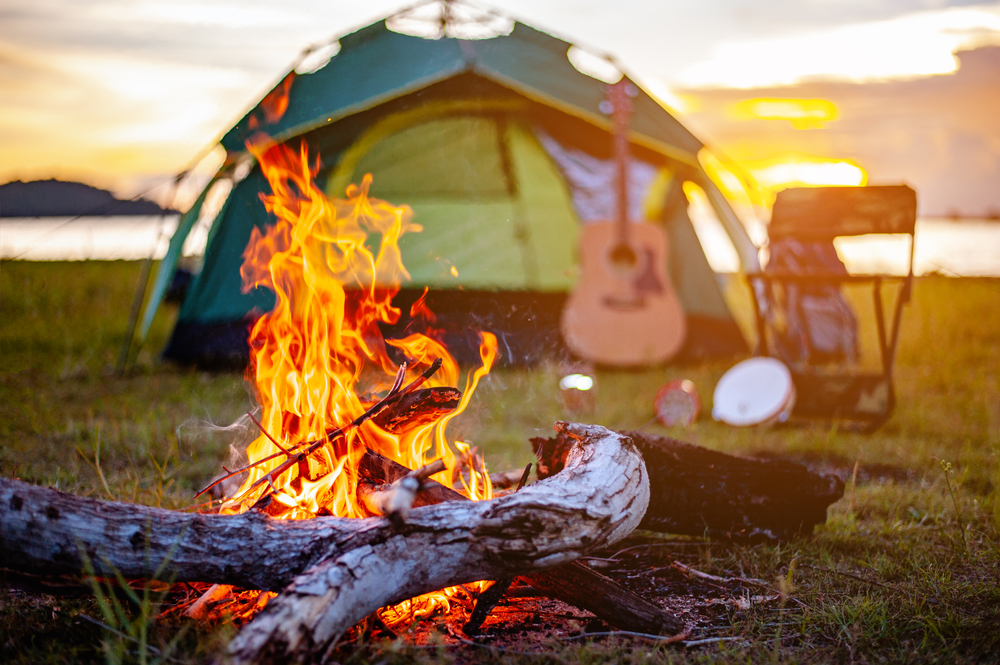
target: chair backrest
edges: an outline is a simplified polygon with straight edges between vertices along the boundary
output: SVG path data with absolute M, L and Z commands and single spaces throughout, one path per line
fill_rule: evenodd
M 916 192 L 907 185 L 890 186 L 790 188 L 778 192 L 772 211 L 772 216 L 768 231 L 770 238 L 791 237 L 802 240 L 831 240 L 836 237 L 870 234 L 914 234 L 916 217 Z

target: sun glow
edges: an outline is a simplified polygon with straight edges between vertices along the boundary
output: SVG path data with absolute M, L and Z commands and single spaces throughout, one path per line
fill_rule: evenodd
M 741 163 L 760 186 L 772 192 L 788 187 L 819 186 L 861 186 L 867 184 L 868 176 L 864 169 L 850 159 L 834 159 L 798 156 L 784 156 L 775 158 Z
M 821 128 L 828 122 L 835 120 L 838 115 L 837 107 L 834 103 L 823 99 L 795 99 L 758 98 L 741 101 L 735 105 L 734 112 L 737 118 L 743 120 L 757 119 L 770 120 L 787 120 L 797 129 L 810 129 Z

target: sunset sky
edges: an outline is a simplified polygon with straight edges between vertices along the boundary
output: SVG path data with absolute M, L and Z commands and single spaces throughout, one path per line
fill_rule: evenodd
M 665 100 L 724 159 L 733 159 L 767 188 L 797 181 L 908 182 L 918 189 L 923 214 L 954 212 L 978 215 L 1000 208 L 1000 5 L 929 0 L 706 0 L 683 2 L 556 0 L 509 0 L 495 4 L 504 13 L 574 42 L 611 53 L 653 93 Z M 5 0 L 0 7 L 0 181 L 54 177 L 78 179 L 131 196 L 182 169 L 263 95 L 281 77 L 302 48 L 360 27 L 400 7 L 396 1 L 283 0 L 279 2 L 247 0 Z

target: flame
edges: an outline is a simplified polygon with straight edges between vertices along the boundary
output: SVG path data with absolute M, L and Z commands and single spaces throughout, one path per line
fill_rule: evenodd
M 371 175 L 347 189 L 345 199 L 327 199 L 313 181 L 320 163 L 311 162 L 304 142 L 297 152 L 284 145 L 260 141 L 249 145 L 273 191 L 261 199 L 278 222 L 263 230 L 255 228 L 245 251 L 241 274 L 245 291 L 264 286 L 276 293 L 276 306 L 257 320 L 250 332 L 251 364 L 248 374 L 261 408 L 262 434 L 246 448 L 250 463 L 261 462 L 251 469 L 241 488 L 223 505 L 223 513 L 243 512 L 262 499 L 270 500 L 266 512 L 281 519 L 300 519 L 325 514 L 351 518 L 369 515 L 356 498 L 358 463 L 367 447 L 413 469 L 440 457 L 448 468 L 433 478 L 450 486 L 457 478 L 459 491 L 474 499 L 490 498 L 491 488 L 485 465 L 461 445 L 447 443 L 446 425 L 467 406 L 481 377 L 488 373 L 499 352 L 495 336 L 482 332 L 481 366 L 467 377 L 459 409 L 435 422 L 398 435 L 386 432 L 370 421 L 320 448 L 303 461 L 270 478 L 266 477 L 289 458 L 284 452 L 325 438 L 330 430 L 353 421 L 390 389 L 398 368 L 392 357 L 406 357 L 411 378 L 440 358 L 444 364 L 425 386 L 458 386 L 460 373 L 458 365 L 432 331 L 413 333 L 401 339 L 384 340 L 380 326 L 397 324 L 402 313 L 390 303 L 408 274 L 402 262 L 398 241 L 406 233 L 420 231 L 410 208 L 368 197 Z M 433 324 L 433 316 L 422 297 L 411 309 L 411 315 L 426 323 Z

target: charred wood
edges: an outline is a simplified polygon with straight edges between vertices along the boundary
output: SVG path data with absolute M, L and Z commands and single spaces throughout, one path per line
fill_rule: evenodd
M 369 487 L 360 491 L 367 492 L 369 488 L 376 490 L 381 487 L 397 482 L 411 474 L 414 471 L 370 449 L 365 452 L 360 461 L 358 471 L 361 481 Z M 421 482 L 420 488 L 414 497 L 412 507 L 435 505 L 443 502 L 459 500 L 467 500 L 465 496 L 451 488 L 425 477 Z
M 384 410 L 373 418 L 373 422 L 385 431 L 395 434 L 403 433 L 436 421 L 457 408 L 463 395 L 458 389 L 449 387 L 432 387 L 401 395 L 388 403 Z
M 620 585 L 612 579 L 593 570 L 578 561 L 568 564 L 525 576 L 521 580 L 553 597 L 590 612 L 611 625 L 624 630 L 653 634 L 680 634 L 684 629 L 683 623 L 660 607 Z
M 651 479 L 650 505 L 639 528 L 671 533 L 752 542 L 789 539 L 801 533 L 811 533 L 814 526 L 825 522 L 827 507 L 842 497 L 844 485 L 836 476 L 818 474 L 799 464 L 785 460 L 748 458 L 729 455 L 665 437 L 635 432 L 625 432 L 643 453 Z M 551 439 L 539 438 L 531 440 L 539 460 L 537 472 L 542 479 L 560 471 L 572 441 L 563 435 Z
M 372 483 L 370 479 L 360 478 L 356 491 L 359 502 L 369 511 L 370 515 L 382 515 L 388 517 L 397 528 L 402 528 L 417 497 L 429 477 L 447 469 L 442 459 L 409 472 L 390 484 L 378 485 Z

